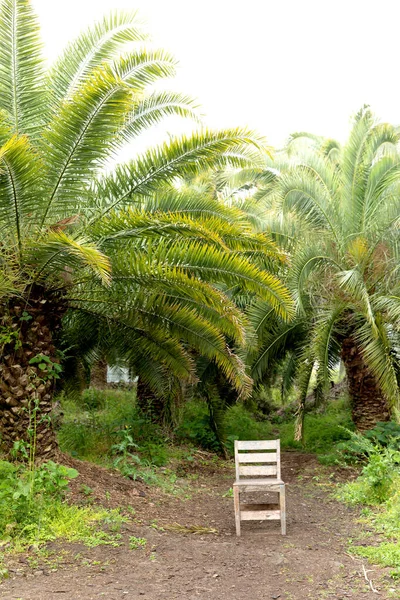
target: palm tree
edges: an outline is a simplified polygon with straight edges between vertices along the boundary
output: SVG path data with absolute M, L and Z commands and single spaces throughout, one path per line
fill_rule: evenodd
M 292 139 L 307 138 L 309 142 L 288 161 L 287 156 L 269 184 L 258 196 L 268 210 L 263 226 L 276 233 L 277 240 L 284 241 L 291 263 L 286 280 L 296 299 L 297 318 L 287 324 L 275 318 L 267 302 L 258 302 L 252 307 L 250 316 L 259 336 L 259 348 L 251 357 L 252 376 L 260 381 L 276 359 L 293 358 L 287 363 L 292 375 L 296 374 L 300 392 L 300 406 L 297 438 L 301 438 L 305 399 L 312 376 L 315 372 L 317 389 L 322 393 L 332 376 L 332 371 L 341 359 L 346 369 L 354 423 L 360 431 L 372 428 L 376 422 L 388 420 L 399 401 L 399 289 L 398 282 L 399 254 L 398 231 L 400 208 L 400 178 L 399 129 L 377 121 L 367 106 L 356 115 L 348 143 L 342 149 L 338 143 L 300 134 Z
M 55 381 L 59 375 L 65 349 L 61 342 L 66 324 L 86 339 L 89 348 L 93 334 L 107 341 L 117 351 L 130 352 L 138 369 L 153 387 L 160 386 L 160 374 L 171 372 L 180 379 L 195 377 L 187 347 L 192 347 L 216 362 L 236 388 L 245 393 L 251 382 L 243 375 L 242 363 L 226 345 L 225 334 L 243 344 L 245 326 L 241 315 L 213 282 L 234 282 L 267 298 L 281 315 L 291 310 L 288 294 L 276 277 L 264 273 L 236 251 L 235 228 L 228 245 L 222 235 L 229 237 L 229 225 L 222 232 L 211 218 L 200 220 L 181 211 L 149 209 L 160 184 L 173 190 L 176 177 L 189 177 L 208 167 L 249 166 L 259 155 L 261 142 L 255 135 L 243 130 L 212 132 L 201 130 L 189 137 L 176 138 L 136 156 L 129 162 L 112 167 L 110 162 L 121 147 L 170 114 L 197 118 L 192 100 L 175 93 L 151 91 L 154 83 L 174 73 L 175 62 L 167 52 L 146 48 L 144 34 L 134 13 L 114 13 L 89 29 L 70 44 L 47 73 L 44 68 L 37 20 L 29 0 L 2 0 L 0 14 L 0 221 L 2 235 L 0 249 L 0 427 L 3 446 L 8 451 L 16 440 L 26 440 L 33 430 L 38 452 L 49 455 L 57 445 L 48 421 Z M 263 243 L 260 238 L 251 241 L 244 225 L 238 225 L 244 243 Z

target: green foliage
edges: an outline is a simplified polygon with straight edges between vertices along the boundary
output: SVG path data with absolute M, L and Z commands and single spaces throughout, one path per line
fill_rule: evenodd
M 59 379 L 62 371 L 62 366 L 58 363 L 51 360 L 47 355 L 43 354 L 38 354 L 30 359 L 29 362 L 30 365 L 38 365 L 39 370 L 41 371 L 40 375 L 42 380 L 45 381 L 53 379 Z
M 32 471 L 24 465 L 0 461 L 0 536 L 3 541 L 8 542 L 12 548 L 21 549 L 31 545 L 39 545 L 60 538 L 71 541 L 81 541 L 90 546 L 105 544 L 118 545 L 118 534 L 105 531 L 100 526 L 119 528 L 123 518 L 116 512 L 88 507 L 83 508 L 65 503 L 65 493 L 70 479 L 77 477 L 78 472 L 74 469 L 49 461 Z
M 168 461 L 168 452 L 164 444 L 157 443 L 153 443 L 150 441 L 142 442 L 140 446 L 140 451 L 142 459 L 142 463 L 146 464 L 150 466 L 160 467 L 166 465 Z
M 132 535 L 129 539 L 129 545 L 131 550 L 143 549 L 146 547 L 147 541 L 145 538 L 140 538 L 133 536 Z
M 378 444 L 385 447 L 390 447 L 395 449 L 400 447 L 400 424 L 393 421 L 387 422 L 378 422 L 374 428 L 364 433 L 364 436 L 375 444 Z
M 348 431 L 348 440 L 338 443 L 335 450 L 337 455 L 336 462 L 340 463 L 349 464 L 357 463 L 366 461 L 370 455 L 376 453 L 377 449 L 377 445 L 372 442 L 368 437 L 358 432 Z
M 4 564 L 2 555 L 0 555 L 0 582 L 5 579 L 8 579 L 10 575 L 9 572 L 9 571 L 5 565 Z
M 139 431 L 141 426 L 135 404 L 135 396 L 134 392 L 109 391 L 91 390 L 84 391 L 81 397 L 72 399 L 67 397 L 62 397 L 61 402 L 64 413 L 64 420 L 58 433 L 60 446 L 62 450 L 70 453 L 74 456 L 85 459 L 100 457 L 108 454 L 112 445 L 119 443 L 119 436 L 128 428 L 133 428 L 132 432 L 134 436 Z
M 360 504 L 379 505 L 372 509 L 366 511 L 362 521 L 375 531 L 381 538 L 379 542 L 372 546 L 360 546 L 353 544 L 350 549 L 352 553 L 368 558 L 371 562 L 395 568 L 391 571 L 391 576 L 397 579 L 400 575 L 400 452 L 387 448 L 377 446 L 374 454 L 369 456 L 367 464 L 364 468 L 360 477 L 354 482 L 346 484 L 339 490 L 338 498 L 352 504 Z
M 395 579 L 400 578 L 400 542 L 384 542 L 376 546 L 367 546 L 363 547 L 359 546 L 351 546 L 349 550 L 358 555 L 369 559 L 372 563 L 379 564 L 390 567 L 397 567 L 391 572 L 391 576 Z
M 286 448 L 309 451 L 324 455 L 335 451 L 337 442 L 348 439 L 350 435 L 349 431 L 353 426 L 347 398 L 342 399 L 330 402 L 323 408 L 318 409 L 316 412 L 310 412 L 305 415 L 304 424 L 304 441 L 301 443 L 295 439 L 295 418 L 291 417 L 289 421 L 277 423 L 274 427 L 277 432 L 276 437 L 280 437 L 282 447 Z
M 266 421 L 262 422 L 259 422 L 255 420 L 254 416 L 249 413 L 242 404 L 236 404 L 228 409 L 225 416 L 225 424 L 227 439 L 227 448 L 231 455 L 233 455 L 234 445 L 234 439 L 242 440 L 255 439 L 255 440 L 264 439 L 270 439 L 274 437 L 273 429 L 270 423 Z
M 371 456 L 375 456 L 383 448 L 387 448 L 393 450 L 399 449 L 400 431 L 400 426 L 394 422 L 383 422 L 378 424 L 373 429 L 366 431 L 362 434 L 357 432 L 348 431 L 348 440 L 337 444 L 336 449 L 337 453 L 336 462 L 342 462 L 349 464 L 368 461 Z
M 82 459 L 87 459 L 102 462 L 107 459 L 126 476 L 136 478 L 138 469 L 154 466 L 162 466 L 166 464 L 168 455 L 165 445 L 165 439 L 159 427 L 140 414 L 135 404 L 135 393 L 131 391 L 102 390 L 88 389 L 79 398 L 72 400 L 65 396 L 61 398 L 64 414 L 63 423 L 58 433 L 60 446 L 62 450 Z
M 305 432 L 304 445 L 294 440 L 295 422 L 293 416 L 286 420 L 258 420 L 242 403 L 238 403 L 228 408 L 225 413 L 223 426 L 226 432 L 226 447 L 229 453 L 233 454 L 234 439 L 269 439 L 280 438 L 282 448 L 294 449 L 320 453 L 334 452 L 337 442 L 349 439 L 352 425 L 350 412 L 347 399 L 342 399 L 328 404 L 325 410 L 318 413 L 308 413 L 305 418 Z M 184 407 L 181 425 L 177 428 L 176 433 L 178 440 L 187 441 L 209 450 L 219 452 L 219 445 L 210 424 L 210 420 L 206 404 L 201 402 L 191 401 Z
M 395 407 L 399 401 L 399 302 L 397 270 L 399 247 L 396 229 L 400 206 L 400 138 L 398 129 L 391 124 L 379 122 L 365 105 L 355 116 L 348 141 L 344 146 L 303 133 L 293 136 L 274 164 L 268 165 L 265 175 L 275 166 L 275 174 L 255 182 L 260 188 L 257 198 L 265 210 L 264 224 L 274 231 L 273 239 L 283 243 L 291 259 L 285 278 L 296 300 L 296 318 L 288 323 L 272 315 L 268 303 L 256 302 L 250 307 L 249 316 L 257 334 L 258 346 L 249 353 L 253 379 L 262 382 L 279 365 L 292 363 L 286 381 L 297 381 L 300 405 L 297 439 L 301 438 L 305 399 L 311 387 L 312 374 L 316 373 L 316 387 L 320 397 L 325 397 L 339 360 L 351 362 L 352 353 L 357 352 L 360 359 L 358 369 L 367 366 L 375 378 L 376 388 L 385 398 L 389 407 Z M 366 421 L 361 409 L 354 412 L 365 426 Z
M 0 251 L 0 302 L 2 315 L 16 300 L 27 309 L 22 313 L 20 341 L 14 333 L 0 331 L 4 343 L 25 346 L 32 289 L 43 307 L 42 317 L 59 314 L 63 330 L 52 339 L 68 348 L 76 361 L 90 362 L 102 355 L 113 364 L 123 359 L 159 397 L 176 388 L 176 383 L 196 380 L 194 352 L 214 363 L 240 396 L 248 395 L 252 385 L 236 349 L 246 346 L 248 320 L 227 291 L 233 287 L 240 293 L 261 296 L 284 321 L 293 313 L 293 298 L 277 276 L 254 256 L 281 257 L 277 247 L 266 234 L 255 232 L 242 209 L 228 206 L 212 193 L 181 192 L 176 184 L 206 171 L 260 166 L 269 151 L 261 137 L 245 128 L 212 131 L 197 127 L 192 135 L 170 136 L 166 142 L 132 156 L 126 163 L 114 161 L 119 151 L 170 115 L 200 121 L 195 102 L 185 95 L 161 89 L 162 80 L 175 75 L 176 61 L 170 54 L 147 43 L 147 35 L 134 12 L 115 12 L 78 35 L 49 70 L 43 55 L 38 20 L 29 0 L 0 0 L 0 228 L 3 236 Z M 30 359 L 45 381 L 59 378 L 62 368 L 43 353 Z M 51 317 L 42 325 L 51 331 L 53 325 Z M 94 398 L 87 401 L 94 408 Z
M 389 500 L 393 493 L 396 485 L 400 484 L 400 452 L 387 448 L 382 449 L 378 447 L 370 451 L 367 462 L 362 469 L 361 476 L 355 481 L 343 485 L 338 493 L 338 497 L 342 500 L 350 504 L 357 504 L 374 505 L 381 504 Z
M 105 408 L 107 400 L 107 392 L 91 387 L 84 390 L 80 397 L 80 402 L 83 406 L 89 410 L 97 410 Z
M 191 401 L 186 404 L 183 411 L 182 420 L 176 431 L 176 436 L 178 440 L 192 443 L 194 445 L 199 446 L 207 450 L 218 452 L 221 448 L 214 431 L 211 426 L 210 417 L 206 403 L 195 401 Z
M 2 350 L 4 346 L 9 344 L 13 344 L 16 350 L 21 347 L 21 342 L 19 338 L 19 332 L 15 330 L 9 329 L 11 328 L 4 326 L 0 326 L 0 347 Z

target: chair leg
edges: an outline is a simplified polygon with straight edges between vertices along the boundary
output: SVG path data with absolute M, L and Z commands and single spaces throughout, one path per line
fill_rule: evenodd
M 233 486 L 234 501 L 235 521 L 236 531 L 236 535 L 239 536 L 241 535 L 240 520 L 240 504 L 239 489 L 237 486 Z
M 286 535 L 286 508 L 285 489 L 285 485 L 281 485 L 280 488 L 279 496 L 280 502 L 280 506 L 281 528 L 281 533 L 282 535 Z

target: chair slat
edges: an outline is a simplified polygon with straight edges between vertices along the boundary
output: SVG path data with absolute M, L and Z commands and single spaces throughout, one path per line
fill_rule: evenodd
M 238 451 L 239 450 L 252 450 L 273 449 L 277 449 L 279 444 L 279 440 L 259 440 L 257 441 L 236 441 Z
M 259 453 L 254 452 L 252 453 L 238 453 L 238 460 L 239 464 L 246 463 L 277 463 L 277 452 Z
M 263 466 L 239 466 L 239 476 L 273 476 L 277 474 L 277 469 L 276 465 L 267 465 Z
M 235 485 L 234 483 L 234 488 L 236 488 L 241 492 L 245 493 L 250 492 L 257 492 L 261 491 L 272 492 L 280 492 L 283 485 L 284 486 L 283 482 L 279 483 L 269 483 L 264 480 L 260 480 L 264 483 L 259 483 L 259 480 L 255 477 L 250 484 L 248 479 L 247 483 L 243 485 Z
M 263 511 L 258 510 L 254 511 L 249 511 L 241 512 L 241 520 L 247 521 L 248 520 L 278 520 L 281 518 L 281 514 L 280 510 L 273 510 Z

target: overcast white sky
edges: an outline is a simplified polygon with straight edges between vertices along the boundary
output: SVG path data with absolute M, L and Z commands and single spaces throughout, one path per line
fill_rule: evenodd
M 205 114 L 207 124 L 213 127 L 247 125 L 266 136 L 270 143 L 278 145 L 292 132 L 303 130 L 344 140 L 347 134 L 350 115 L 367 102 L 382 120 L 400 123 L 400 60 L 399 41 L 400 0 L 196 0 L 33 0 L 40 17 L 47 55 L 52 60 L 69 40 L 88 24 L 108 10 L 118 8 L 138 8 L 146 20 L 155 40 L 179 59 L 180 67 L 174 88 L 198 98 Z

